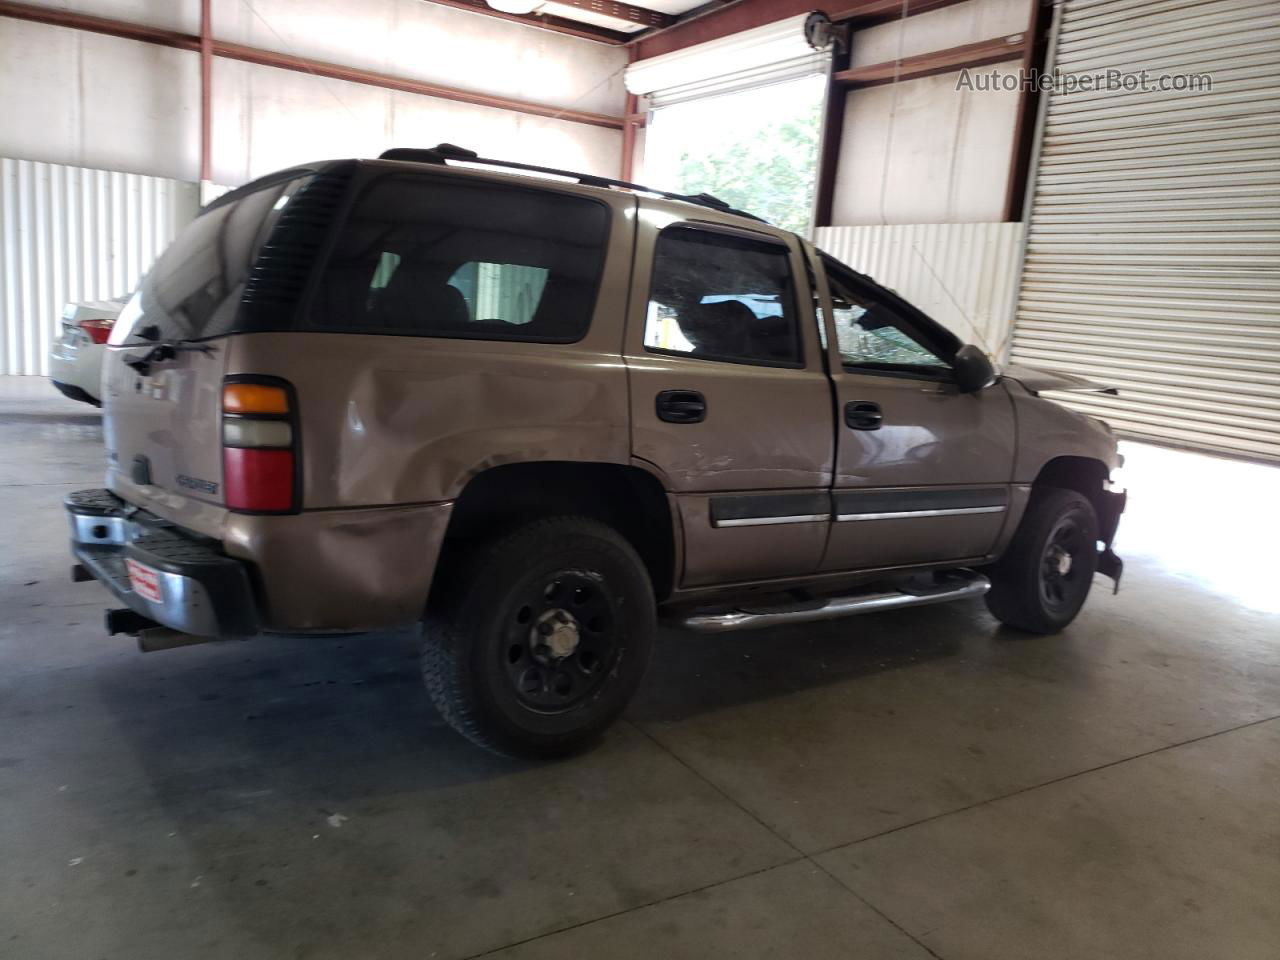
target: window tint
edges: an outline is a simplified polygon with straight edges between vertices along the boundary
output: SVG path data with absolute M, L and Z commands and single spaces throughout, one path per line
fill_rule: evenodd
M 859 290 L 825 259 L 839 349 L 844 366 L 915 370 L 922 372 L 936 372 L 949 369 L 949 365 L 907 331 L 907 325 L 884 304 L 878 303 Z
M 707 359 L 775 365 L 800 365 L 801 357 L 795 300 L 787 247 L 781 244 L 684 227 L 674 227 L 664 230 L 657 241 L 644 340 L 647 349 L 681 353 Z
M 342 232 L 323 275 L 311 318 L 312 326 L 355 332 L 466 338 L 570 342 L 580 339 L 589 325 L 604 256 L 609 210 L 597 201 L 550 192 L 420 177 L 385 177 L 363 193 Z
M 284 210 L 313 178 L 286 173 L 243 188 L 243 193 L 208 207 L 180 232 L 141 281 L 136 298 L 113 329 L 109 342 L 116 344 L 128 341 L 137 329 L 155 325 L 160 339 L 197 339 L 224 335 L 236 329 L 241 297 L 262 245 Z

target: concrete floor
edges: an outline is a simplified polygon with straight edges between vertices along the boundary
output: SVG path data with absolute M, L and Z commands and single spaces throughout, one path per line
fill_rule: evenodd
M 436 718 L 418 684 L 412 637 L 230 643 L 145 655 L 101 630 L 102 588 L 69 582 L 61 496 L 100 483 L 100 420 L 90 408 L 61 401 L 42 380 L 0 381 L 0 958 L 30 960 L 221 958 L 704 957 L 1015 958 L 1280 958 L 1280 593 L 1274 587 L 1280 471 L 1130 446 L 1132 504 L 1119 545 L 1130 567 L 1118 597 L 1097 588 L 1080 620 L 1062 636 L 1036 639 L 999 630 L 980 602 L 721 638 L 665 634 L 638 702 L 598 749 L 569 762 L 537 767 L 494 759 L 463 743 Z

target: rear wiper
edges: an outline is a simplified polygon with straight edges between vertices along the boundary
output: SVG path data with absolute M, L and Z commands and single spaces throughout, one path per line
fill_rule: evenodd
M 143 376 L 148 375 L 152 363 L 173 359 L 179 352 L 196 352 L 207 354 L 215 352 L 217 348 L 207 343 L 179 339 L 155 340 L 125 341 L 121 346 L 150 346 L 144 355 L 127 355 L 122 359 L 125 364 Z
M 205 342 L 177 338 L 175 339 L 153 340 L 132 340 L 123 342 L 117 345 L 126 347 L 139 346 L 148 346 L 154 349 L 159 348 L 166 348 L 176 352 L 192 352 L 209 353 L 216 352 L 216 346 Z

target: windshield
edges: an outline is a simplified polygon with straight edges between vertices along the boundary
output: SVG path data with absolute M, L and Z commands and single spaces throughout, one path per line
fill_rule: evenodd
M 310 175 L 285 175 L 228 202 L 216 203 L 204 211 L 178 235 L 149 271 L 115 325 L 108 342 L 117 345 L 136 338 L 145 329 L 149 339 L 203 339 L 233 332 L 245 284 L 259 251 L 280 214 Z

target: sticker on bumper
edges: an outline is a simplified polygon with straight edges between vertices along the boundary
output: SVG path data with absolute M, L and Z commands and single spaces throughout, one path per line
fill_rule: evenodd
M 163 602 L 159 576 L 157 571 L 131 558 L 126 558 L 126 565 L 132 590 L 139 596 L 151 602 L 159 604 Z

